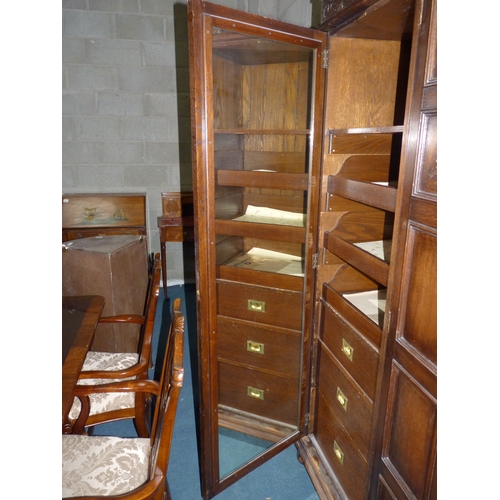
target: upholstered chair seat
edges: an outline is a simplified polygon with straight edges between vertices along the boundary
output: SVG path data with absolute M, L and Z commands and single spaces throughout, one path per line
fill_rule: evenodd
M 64 498 L 69 498 L 83 496 L 107 496 L 127 493 L 139 487 L 148 480 L 148 471 L 151 446 L 149 438 L 123 438 L 107 436 L 62 435 L 62 494 Z
M 89 351 L 87 355 L 83 366 L 82 371 L 100 371 L 102 370 L 112 372 L 127 369 L 137 364 L 140 356 L 136 353 L 114 353 Z M 90 416 L 116 410 L 120 410 L 135 407 L 135 397 L 133 393 L 103 393 L 101 394 L 90 394 Z M 97 385 L 133 379 L 137 377 L 128 377 L 130 378 L 104 379 L 80 379 L 77 385 Z M 72 420 L 76 420 L 80 414 L 81 406 L 80 400 L 75 397 L 68 417 Z
M 92 393 L 135 393 L 135 397 L 148 395 L 155 402 L 150 437 L 126 438 L 111 436 L 91 436 L 83 434 L 62 434 L 62 493 L 63 499 L 78 497 L 83 500 L 95 500 L 99 497 L 119 500 L 171 500 L 167 477 L 167 473 L 177 406 L 184 375 L 183 363 L 184 317 L 181 312 L 181 300 L 176 298 L 173 305 L 171 325 L 168 332 L 160 381 L 142 379 L 138 376 L 132 380 L 96 385 L 90 387 L 78 384 L 74 394 L 84 401 L 78 421 L 82 420 L 82 426 L 86 426 L 86 418 L 90 418 L 87 392 L 91 389 Z M 101 375 L 103 370 L 92 370 Z

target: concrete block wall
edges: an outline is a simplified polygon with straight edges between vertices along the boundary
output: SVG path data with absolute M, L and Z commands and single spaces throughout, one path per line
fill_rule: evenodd
M 63 120 L 62 167 L 63 193 L 88 192 L 138 192 L 147 194 L 147 218 L 149 245 L 152 252 L 159 252 L 159 235 L 156 221 L 161 212 L 161 192 L 191 190 L 191 180 L 188 55 L 186 7 L 177 0 L 63 0 L 62 19 L 62 104 Z M 183 280 L 182 244 L 167 244 L 169 279 Z
M 187 191 L 192 189 L 189 102 L 189 79 L 186 0 L 62 0 L 62 193 L 107 192 L 138 192 L 147 194 L 147 221 L 150 252 L 158 252 L 160 247 L 157 218 L 161 213 L 161 191 Z M 312 6 L 319 0 L 213 0 L 218 4 L 310 27 Z M 189 280 L 193 277 L 190 264 L 185 261 L 181 243 L 167 243 L 168 282 L 172 284 L 184 281 L 185 277 Z

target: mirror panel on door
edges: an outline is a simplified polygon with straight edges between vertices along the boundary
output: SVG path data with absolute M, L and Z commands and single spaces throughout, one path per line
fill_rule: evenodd
M 198 327 L 200 355 L 203 452 L 205 494 L 208 498 L 269 457 L 301 435 L 306 407 L 304 383 L 309 365 L 304 362 L 304 345 L 310 338 L 310 316 L 306 312 L 307 289 L 312 279 L 312 257 L 316 220 L 317 183 L 312 181 L 317 174 L 321 157 L 321 131 L 321 113 L 313 113 L 313 106 L 323 80 L 320 64 L 324 34 L 198 1 L 191 3 L 191 82 L 195 162 L 193 179 L 196 193 L 197 241 Z M 291 33 L 290 28 L 296 28 L 300 34 Z

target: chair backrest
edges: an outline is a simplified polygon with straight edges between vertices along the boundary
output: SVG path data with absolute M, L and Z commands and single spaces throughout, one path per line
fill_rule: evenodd
M 148 368 L 152 368 L 152 343 L 157 305 L 160 292 L 161 272 L 161 263 L 160 254 L 157 253 L 151 266 L 149 284 L 147 294 L 144 314 L 145 320 L 143 325 L 139 343 L 138 351 L 140 355 L 141 361 L 147 360 Z M 147 378 L 147 370 L 146 370 L 137 378 Z
M 181 304 L 180 298 L 174 300 L 172 315 L 163 361 L 160 383 L 149 380 L 130 380 L 96 388 L 100 392 L 112 390 L 119 392 L 123 391 L 146 392 L 157 396 L 150 440 L 151 448 L 149 459 L 149 480 L 141 487 L 127 494 L 106 498 L 119 498 L 133 500 L 156 499 L 170 499 L 167 478 L 167 473 L 178 401 L 184 377 L 183 356 L 185 320 L 180 310 Z M 96 497 L 81 497 L 89 500 Z
M 164 475 L 166 482 L 166 477 L 176 414 L 179 395 L 182 386 L 184 373 L 183 364 L 183 352 L 185 319 L 180 310 L 181 301 L 178 297 L 174 302 L 169 332 L 165 352 L 160 384 L 161 389 L 160 398 L 156 403 L 152 428 L 151 439 L 150 480 L 156 475 Z

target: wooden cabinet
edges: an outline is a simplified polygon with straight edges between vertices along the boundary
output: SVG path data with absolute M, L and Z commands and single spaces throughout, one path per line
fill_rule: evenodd
M 324 3 L 324 21 L 318 30 L 301 28 L 196 0 L 188 1 L 189 11 L 197 267 L 197 296 L 201 398 L 203 498 L 209 498 L 291 443 L 295 443 L 321 499 L 430 498 L 436 497 L 436 185 L 436 59 L 435 4 L 433 0 L 379 0 Z M 266 442 L 249 462 L 238 464 L 227 474 L 219 469 L 219 435 L 221 427 Z

